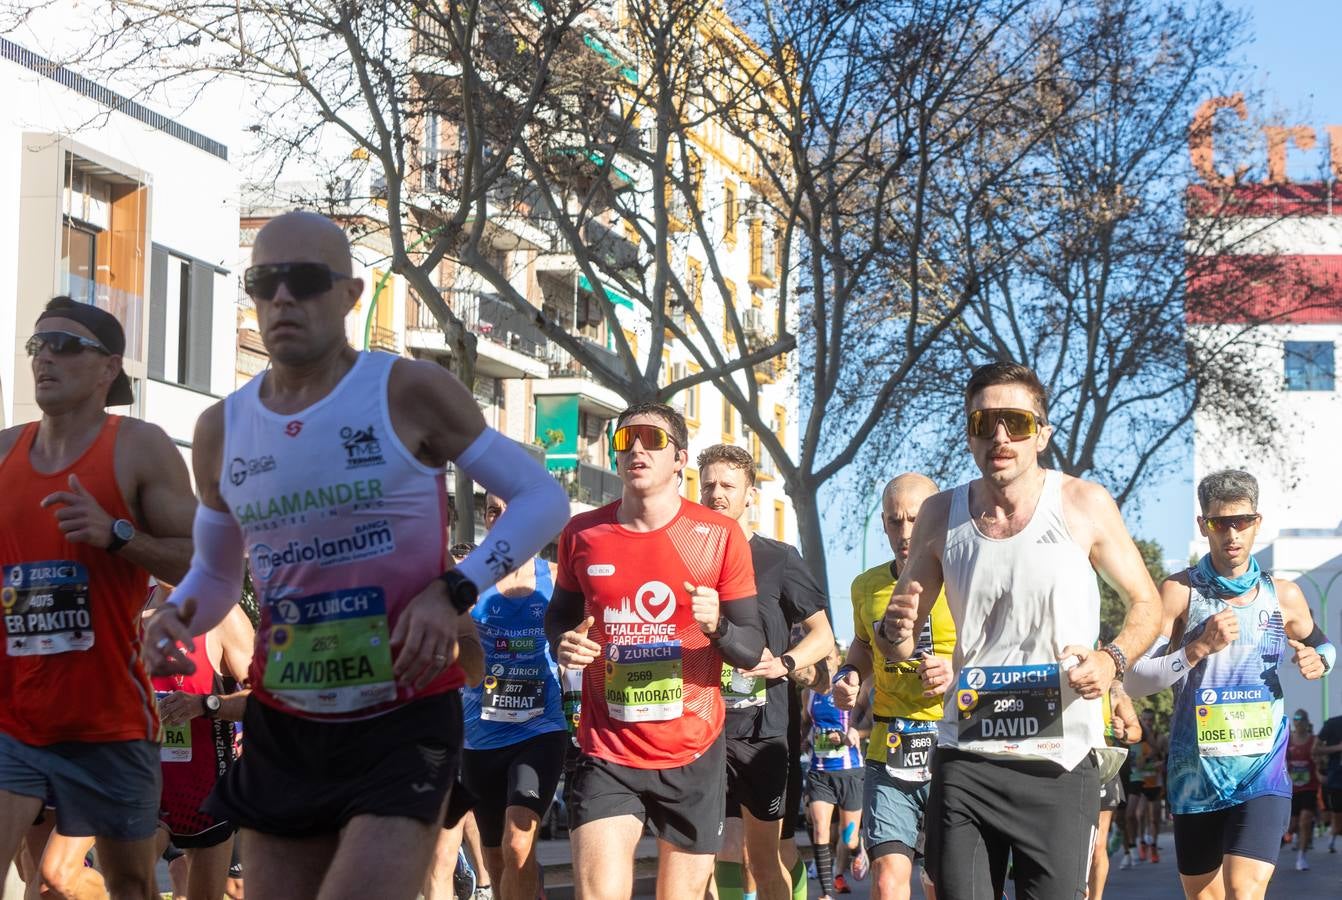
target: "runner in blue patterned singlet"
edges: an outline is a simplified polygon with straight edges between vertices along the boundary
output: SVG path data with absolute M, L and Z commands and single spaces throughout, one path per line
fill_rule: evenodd
M 1199 483 L 1199 530 L 1208 540 L 1209 552 L 1198 564 L 1166 580 L 1161 588 L 1169 648 L 1134 664 L 1127 689 L 1136 697 L 1173 685 L 1175 693 L 1170 729 L 1166 782 L 1174 820 L 1175 848 L 1184 889 L 1189 898 L 1263 897 L 1272 874 L 1290 813 L 1292 788 L 1285 762 L 1287 735 L 1278 666 L 1293 659 L 1306 679 L 1320 678 L 1330 664 L 1326 640 L 1316 629 L 1304 596 L 1296 585 L 1261 572 L 1251 553 L 1262 517 L 1257 512 L 1257 482 L 1247 473 L 1230 470 L 1212 474 Z
M 839 873 L 844 870 L 843 847 L 850 855 L 857 850 L 861 825 L 865 770 L 860 736 L 854 725 L 851 712 L 837 707 L 831 694 L 808 691 L 804 712 L 804 730 L 809 724 L 810 765 L 808 775 L 808 811 L 812 824 L 813 849 L 822 898 L 832 898 L 836 893 L 830 827 L 835 807 L 839 808 L 840 848 Z M 830 669 L 836 669 L 843 660 L 836 647 L 829 660 Z
M 488 872 L 503 900 L 537 897 L 538 885 L 535 845 L 540 823 L 553 799 L 562 769 L 568 737 L 555 666 L 544 631 L 544 615 L 554 589 L 550 564 L 537 557 L 482 594 L 472 612 L 485 656 L 485 677 L 482 685 L 462 690 L 463 716 L 466 726 L 461 779 L 477 800 L 474 809 Z M 487 528 L 503 514 L 507 504 L 498 497 L 487 495 L 485 515 Z

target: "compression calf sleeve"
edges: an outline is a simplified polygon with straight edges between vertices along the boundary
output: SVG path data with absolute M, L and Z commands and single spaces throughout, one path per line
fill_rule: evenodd
M 792 886 L 792 894 L 793 900 L 807 900 L 808 890 L 808 883 L 806 867 L 799 854 L 790 871 Z
M 715 879 L 718 891 L 719 900 L 743 900 L 742 873 L 742 864 L 731 862 L 716 862 L 715 867 Z
M 455 461 L 456 465 L 490 493 L 504 500 L 508 507 L 490 530 L 482 543 L 457 566 L 458 570 L 482 591 L 538 553 L 562 530 L 570 515 L 568 496 L 562 486 L 518 444 L 495 430 L 487 428 Z
M 197 505 L 193 528 L 193 555 L 189 571 L 175 588 L 168 602 L 181 607 L 189 597 L 196 600 L 196 612 L 190 626 L 193 636 L 202 634 L 217 626 L 240 599 L 243 585 L 244 542 L 241 530 L 231 513 L 218 511 L 201 503 Z
M 832 897 L 836 895 L 833 872 L 833 860 L 832 851 L 827 843 L 813 845 L 813 849 L 816 863 L 817 873 L 823 895 Z

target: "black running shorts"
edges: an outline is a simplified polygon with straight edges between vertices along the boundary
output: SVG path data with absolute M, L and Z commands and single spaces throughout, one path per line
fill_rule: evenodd
M 781 736 L 757 739 L 741 738 L 728 738 L 726 745 L 727 797 L 729 815 L 738 815 L 741 808 L 747 809 L 755 819 L 762 821 L 777 821 L 785 817 L 789 767 L 787 738 Z
M 789 683 L 788 700 L 788 723 L 786 737 L 789 763 L 784 805 L 785 812 L 783 819 L 781 838 L 785 840 L 793 839 L 801 811 L 803 787 L 800 759 L 801 753 L 801 707 L 800 690 L 797 685 Z
M 813 769 L 808 772 L 808 799 L 810 803 L 820 802 L 829 803 L 847 812 L 861 811 L 863 807 L 865 767 L 827 771 Z
M 475 797 L 474 811 L 483 846 L 496 849 L 503 844 L 507 807 L 520 807 L 532 811 L 539 819 L 544 817 L 553 800 L 563 768 L 565 750 L 569 742 L 567 730 L 561 730 L 535 736 L 508 746 L 485 750 L 464 750 L 462 760 L 462 781 Z
M 441 821 L 444 803 L 457 775 L 463 733 L 460 700 L 455 690 L 415 701 L 370 719 L 346 722 L 313 721 L 276 710 L 251 697 L 247 702 L 244 721 L 245 751 L 207 800 L 204 809 L 217 818 L 265 834 L 296 838 L 337 833 L 354 817 L 362 815 L 401 817 L 436 823 Z
M 1254 798 L 1233 807 L 1206 813 L 1173 815 L 1173 827 L 1178 868 L 1181 874 L 1191 876 L 1204 875 L 1221 867 L 1224 855 L 1233 855 L 1275 864 L 1280 853 L 1282 836 L 1289 825 L 1291 799 L 1284 796 L 1269 795 Z
M 1318 814 L 1318 794 L 1316 790 L 1294 792 L 1291 799 L 1291 816 L 1297 816 L 1302 812 L 1307 811 Z
M 1028 896 L 1039 900 L 1073 900 L 1084 895 L 1099 809 L 1100 784 L 1094 755 L 1088 755 L 1070 772 L 1048 762 L 992 759 L 949 748 L 936 749 L 928 807 L 925 821 L 928 869 L 940 897 L 1002 897 L 1009 856 L 1011 857 L 1017 896 Z
M 699 854 L 716 854 L 720 849 L 725 809 L 725 740 L 720 736 L 699 758 L 684 766 L 666 769 L 636 769 L 584 754 L 575 767 L 569 802 L 570 830 L 576 829 L 589 822 L 621 815 L 632 815 L 651 827 L 654 834 L 684 851 Z

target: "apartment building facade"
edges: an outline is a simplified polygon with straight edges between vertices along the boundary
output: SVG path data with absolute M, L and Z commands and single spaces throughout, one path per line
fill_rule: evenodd
M 46 300 L 61 293 L 110 311 L 120 319 L 128 337 L 124 365 L 132 383 L 136 403 L 118 411 L 161 425 L 187 455 L 198 413 L 233 388 L 235 367 L 234 319 L 237 277 L 237 176 L 225 144 L 50 61 L 30 48 L 0 36 L 0 83 L 7 85 L 5 109 L 0 115 L 0 201 L 14 213 L 0 220 L 0 416 L 0 424 L 10 425 L 38 418 L 30 366 L 23 347 Z

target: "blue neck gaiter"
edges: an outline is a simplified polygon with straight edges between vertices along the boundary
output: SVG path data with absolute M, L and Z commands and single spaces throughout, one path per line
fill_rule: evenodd
M 1258 585 L 1263 576 L 1256 558 L 1250 557 L 1248 569 L 1236 578 L 1227 578 L 1220 575 L 1215 569 L 1209 554 L 1202 556 L 1195 568 L 1190 571 L 1190 579 L 1195 587 L 1204 595 L 1223 599 L 1241 596 L 1249 592 Z

